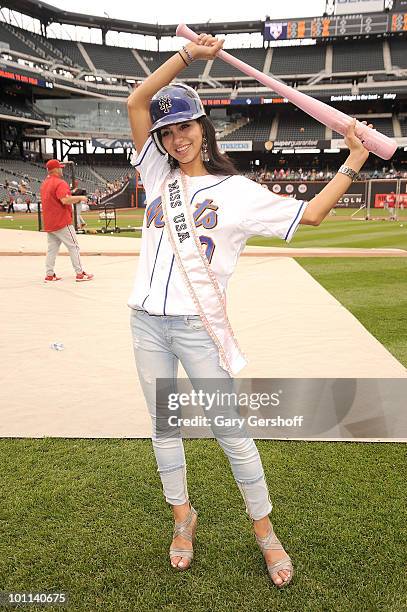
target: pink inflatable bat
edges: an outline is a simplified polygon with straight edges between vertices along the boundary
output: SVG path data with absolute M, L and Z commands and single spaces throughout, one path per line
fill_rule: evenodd
M 216 56 L 237 68 L 249 76 L 254 78 L 264 85 L 286 98 L 309 115 L 328 127 L 344 136 L 353 119 L 344 113 L 316 99 L 270 77 L 221 49 Z M 356 120 L 355 132 L 367 149 L 383 159 L 390 159 L 394 154 L 397 148 L 396 141 Z M 197 41 L 198 35 L 184 24 L 177 26 L 176 34 L 193 42 Z

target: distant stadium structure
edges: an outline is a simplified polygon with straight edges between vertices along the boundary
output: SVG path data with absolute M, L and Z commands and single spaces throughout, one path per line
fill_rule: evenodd
M 98 201 L 122 188 L 133 171 L 129 163 L 132 146 L 127 116 L 126 98 L 133 89 L 174 52 L 159 50 L 163 37 L 174 36 L 177 25 L 147 24 L 72 13 L 32 0 L 3 2 L 0 18 L 0 201 L 7 198 L 7 183 L 27 177 L 34 196 L 43 175 L 43 161 L 50 156 L 75 162 L 80 185 Z M 306 19 L 266 20 L 189 25 L 195 30 L 225 36 L 228 52 L 258 69 L 361 120 L 366 119 L 379 130 L 397 141 L 399 149 L 390 163 L 371 155 L 364 177 L 396 181 L 407 178 L 407 108 L 407 16 L 399 9 L 400 3 L 348 2 L 344 1 L 331 4 L 324 15 Z M 216 61 L 196 61 L 182 72 L 182 80 L 197 90 L 216 129 L 220 148 L 231 156 L 240 170 L 258 180 L 284 179 L 290 182 L 325 180 L 347 153 L 342 136 L 314 120 L 276 94 L 217 58 Z M 51 37 L 52 24 L 91 27 L 100 31 L 100 44 Z M 142 35 L 155 43 L 155 50 L 106 45 L 110 32 Z M 231 48 L 227 44 L 229 34 L 258 34 L 258 47 Z M 30 17 L 36 31 L 18 27 L 22 15 Z M 400 194 L 404 186 L 392 183 L 390 191 Z M 360 4 L 360 18 L 354 19 L 353 8 Z

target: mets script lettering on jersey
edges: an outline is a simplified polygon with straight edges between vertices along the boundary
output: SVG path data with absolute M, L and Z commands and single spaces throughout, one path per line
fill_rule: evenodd
M 193 214 L 196 227 L 203 227 L 206 229 L 211 229 L 217 226 L 218 216 L 217 212 L 218 206 L 214 204 L 212 200 L 207 199 L 200 203 L 195 204 L 196 209 Z M 161 200 L 161 196 L 159 196 L 147 207 L 146 214 L 146 222 L 148 229 L 154 221 L 154 227 L 158 228 L 162 228 L 165 224 L 163 220 L 163 216 Z
M 218 210 L 218 206 L 214 204 L 212 200 L 206 199 L 204 202 L 196 204 L 196 210 L 193 215 L 195 222 L 196 227 L 202 226 L 206 229 L 210 229 L 215 228 L 217 224 L 218 216 L 216 212 Z M 204 214 L 207 210 L 211 211 L 206 214 Z
M 201 227 L 205 229 L 212 229 L 216 227 L 218 222 L 218 206 L 214 204 L 211 199 L 205 199 L 203 202 L 195 204 L 195 209 L 193 216 L 194 221 L 197 228 Z M 155 228 L 162 228 L 165 226 L 162 209 L 161 198 L 159 195 L 149 206 L 146 211 L 146 224 L 148 229 L 153 222 Z M 206 256 L 209 262 L 211 262 L 215 248 L 213 240 L 209 236 L 199 235 L 200 242 L 206 247 Z M 183 226 L 185 219 L 179 218 L 184 215 L 177 215 L 175 222 L 180 225 L 177 228 L 177 232 L 181 232 L 181 241 L 190 236 L 188 235 L 182 236 L 182 231 L 187 228 Z M 170 191 L 170 206 L 174 208 L 179 205 L 179 192 L 174 191 Z

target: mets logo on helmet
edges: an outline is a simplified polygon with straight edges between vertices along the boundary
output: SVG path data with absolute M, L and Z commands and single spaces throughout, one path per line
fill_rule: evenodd
M 165 113 L 169 113 L 172 106 L 172 102 L 170 97 L 168 96 L 161 96 L 158 101 L 160 110 L 161 110 Z

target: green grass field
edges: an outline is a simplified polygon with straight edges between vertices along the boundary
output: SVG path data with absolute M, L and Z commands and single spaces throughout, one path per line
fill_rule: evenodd
M 360 219 L 352 219 L 351 215 L 357 211 L 354 209 L 336 209 L 336 215 L 327 217 L 319 227 L 300 225 L 289 245 L 278 239 L 271 239 L 263 237 L 254 237 L 248 241 L 248 245 L 265 246 L 283 246 L 301 248 L 335 247 L 340 248 L 396 248 L 407 249 L 407 210 L 400 211 L 398 222 L 385 220 L 383 211 L 372 212 L 376 220 L 367 221 L 361 220 L 363 216 L 363 211 L 356 215 Z
M 336 216 L 328 216 L 319 227 L 305 226 L 300 226 L 289 245 L 279 239 L 272 239 L 261 237 L 254 237 L 248 241 L 248 245 L 267 246 L 311 247 L 394 248 L 407 249 L 407 210 L 401 211 L 399 221 L 394 222 L 379 220 L 366 222 L 359 220 L 351 220 L 350 215 L 356 210 L 338 209 Z M 112 236 L 119 237 L 131 237 L 140 236 L 139 232 L 125 232 L 128 226 L 141 227 L 144 209 L 125 209 L 117 211 L 117 225 L 125 230 Z M 16 213 L 10 220 L 4 212 L 0 217 L 0 227 L 33 231 L 37 230 L 37 214 Z M 90 212 L 83 215 L 89 229 L 100 229 L 106 224 L 98 218 L 98 212 Z M 385 213 L 378 211 L 376 215 L 382 217 Z
M 9 214 L 4 213 L 0 215 L 0 228 L 5 228 L 32 231 L 38 231 L 38 224 L 37 213 L 28 214 L 24 213 Z M 144 209 L 123 209 L 117 211 L 117 223 L 121 228 L 134 227 L 141 227 L 143 221 Z M 105 226 L 105 221 L 99 219 L 99 212 L 92 211 L 82 215 L 87 224 L 87 229 L 100 229 Z M 140 236 L 140 233 L 128 232 L 122 232 L 124 233 L 112 234 L 119 237 L 122 236 L 132 236 L 130 237 Z M 108 232 L 114 229 L 114 221 L 112 220 L 109 227 Z
M 176 573 L 170 567 L 168 553 L 172 532 L 170 507 L 165 503 L 150 440 L 79 440 L 44 439 L 38 440 L 1 440 L 0 459 L 2 465 L 0 523 L 0 582 L 2 590 L 66 590 L 70 596 L 69 611 L 138 612 L 290 612 L 401 612 L 407 610 L 406 546 L 407 528 L 405 504 L 405 445 L 399 444 L 316 443 L 257 440 L 274 507 L 272 517 L 275 529 L 294 561 L 296 574 L 290 587 L 280 592 L 271 584 L 226 458 L 215 440 L 185 440 L 189 494 L 199 514 L 195 557 L 191 571 Z

